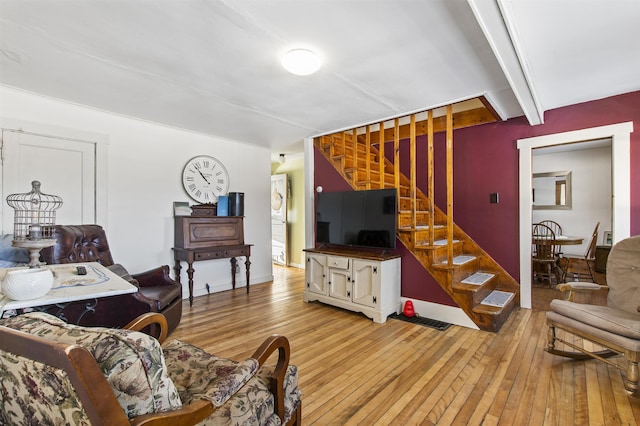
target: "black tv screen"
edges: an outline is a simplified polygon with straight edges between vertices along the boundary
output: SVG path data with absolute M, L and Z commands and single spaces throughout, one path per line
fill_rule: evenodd
M 396 249 L 396 228 L 397 212 L 396 189 L 380 189 L 376 190 L 350 191 L 344 192 L 323 192 L 318 194 L 316 209 L 316 244 L 327 245 L 357 247 L 367 247 L 381 249 Z

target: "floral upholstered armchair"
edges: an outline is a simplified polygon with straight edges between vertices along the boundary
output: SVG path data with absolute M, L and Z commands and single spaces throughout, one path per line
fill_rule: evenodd
M 0 424 L 39 424 L 114 425 L 146 424 L 175 425 L 260 425 L 301 424 L 301 405 L 296 366 L 289 365 L 289 343 L 284 336 L 270 336 L 250 358 L 238 362 L 218 357 L 177 339 L 160 346 L 167 334 L 165 317 L 156 313 L 148 313 L 131 322 L 124 330 L 72 325 L 46 313 L 29 313 L 0 321 L 0 394 L 2 398 Z M 159 340 L 137 331 L 157 321 L 162 331 Z M 278 357 L 275 366 L 264 365 L 265 361 L 277 351 Z

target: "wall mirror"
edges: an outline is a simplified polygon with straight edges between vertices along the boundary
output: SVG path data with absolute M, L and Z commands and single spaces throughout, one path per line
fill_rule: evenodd
M 533 195 L 533 209 L 571 209 L 571 171 L 559 171 L 557 172 L 534 173 L 532 181 Z

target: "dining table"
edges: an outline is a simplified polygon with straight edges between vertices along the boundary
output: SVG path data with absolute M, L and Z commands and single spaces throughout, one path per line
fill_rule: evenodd
M 536 235 L 532 235 L 532 243 L 538 245 L 579 245 L 583 243 L 584 239 L 583 237 L 574 236 L 558 235 L 553 238 L 550 236 Z

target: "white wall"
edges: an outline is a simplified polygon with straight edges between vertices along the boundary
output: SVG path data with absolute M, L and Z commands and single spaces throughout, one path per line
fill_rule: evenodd
M 582 245 L 563 246 L 562 251 L 566 254 L 581 256 L 585 254 L 588 245 L 596 223 L 600 221 L 600 227 L 597 244 L 602 244 L 604 231 L 611 231 L 612 215 L 611 199 L 612 195 L 611 182 L 611 147 L 605 147 L 562 152 L 533 156 L 533 173 L 572 171 L 572 208 L 568 210 L 533 210 L 532 215 L 534 224 L 546 219 L 554 220 L 562 226 L 564 235 L 579 236 L 585 238 Z
M 0 86 L 0 127 L 42 132 L 62 133 L 66 136 L 76 134 L 91 134 L 106 142 L 107 167 L 105 184 L 107 212 L 103 222 L 115 261 L 122 264 L 132 273 L 141 272 L 163 264 L 173 265 L 172 249 L 174 231 L 172 205 L 173 201 L 190 201 L 181 184 L 181 175 L 184 165 L 191 157 L 201 154 L 213 155 L 224 164 L 230 175 L 229 192 L 245 192 L 245 242 L 253 245 L 251 259 L 251 284 L 272 280 L 270 216 L 270 150 L 260 147 L 173 128 L 91 109 Z M 206 294 L 205 283 L 210 283 L 213 292 L 231 288 L 230 264 L 228 260 L 195 262 L 194 295 Z M 240 259 L 240 271 L 236 284 L 245 285 L 244 260 Z M 188 293 L 186 285 L 186 264 L 183 263 L 182 280 L 185 298 Z

